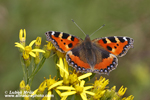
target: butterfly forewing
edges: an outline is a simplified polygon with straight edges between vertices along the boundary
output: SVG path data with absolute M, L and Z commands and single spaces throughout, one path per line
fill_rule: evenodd
M 72 35 L 66 33 L 60 32 L 48 31 L 50 32 L 45 33 L 47 37 L 47 40 L 52 42 L 55 47 L 60 51 L 64 53 L 67 52 L 73 48 L 75 47 L 73 46 L 77 46 L 78 43 L 82 41 L 83 40 L 79 38 Z
M 121 37 L 113 36 L 111 37 L 107 37 L 94 39 L 93 42 L 96 42 L 104 48 L 104 49 L 113 54 L 120 57 L 124 56 L 131 47 L 133 47 L 133 42 L 134 42 L 132 38 L 126 37 Z

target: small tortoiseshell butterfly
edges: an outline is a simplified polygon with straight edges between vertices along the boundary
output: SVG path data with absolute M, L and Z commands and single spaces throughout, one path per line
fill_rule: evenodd
M 118 63 L 118 60 L 116 56 L 120 57 L 124 56 L 131 47 L 133 47 L 133 39 L 128 37 L 121 37 L 115 36 L 109 37 L 97 38 L 93 40 L 90 40 L 90 37 L 87 35 L 84 40 L 78 37 L 66 33 L 60 32 L 50 31 L 46 33 L 45 32 L 48 41 L 51 41 L 56 48 L 58 50 L 63 53 L 66 53 L 66 57 L 68 64 L 74 68 L 78 71 L 83 72 L 90 72 L 102 74 L 109 74 L 109 72 L 113 70 L 117 67 Z

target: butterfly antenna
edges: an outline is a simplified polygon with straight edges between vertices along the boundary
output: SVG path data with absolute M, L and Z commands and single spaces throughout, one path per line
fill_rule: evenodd
M 105 26 L 105 24 L 103 25 L 95 31 L 89 36 L 91 36 L 99 30 Z
M 73 22 L 84 34 L 86 36 L 85 32 L 77 25 L 73 19 L 71 19 Z

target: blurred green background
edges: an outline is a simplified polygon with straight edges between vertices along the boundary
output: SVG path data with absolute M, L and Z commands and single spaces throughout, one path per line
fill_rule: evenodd
M 130 49 L 127 54 L 123 57 L 119 58 L 119 63 L 117 69 L 111 72 L 109 76 L 103 75 L 110 80 L 110 84 L 108 85 L 110 88 L 116 84 L 117 90 L 123 85 L 123 86 L 128 88 L 126 92 L 125 96 L 134 95 L 134 100 L 150 100 L 150 37 L 150 0 L 87 0 L 0 0 L 0 63 L 0 99 L 10 100 L 21 99 L 19 98 L 4 98 L 5 91 L 15 90 L 19 90 L 19 83 L 23 78 L 23 74 L 20 60 L 19 56 L 20 54 L 17 48 L 14 47 L 14 43 L 19 41 L 19 29 L 26 29 L 27 33 L 27 38 L 26 43 L 28 44 L 34 39 L 38 36 L 42 37 L 42 45 L 45 45 L 46 38 L 44 33 L 51 30 L 64 32 L 75 35 L 84 39 L 84 35 L 74 24 L 71 20 L 72 19 L 83 29 L 86 34 L 90 34 L 96 30 L 105 23 L 107 25 L 90 37 L 93 39 L 98 37 L 115 36 L 126 36 L 130 37 L 134 39 L 134 48 Z M 49 57 L 46 61 L 42 70 L 38 73 L 34 79 L 33 84 L 32 90 L 36 89 L 44 79 L 43 77 L 48 78 L 50 74 L 55 77 L 55 71 L 53 59 Z M 97 77 L 101 76 L 97 74 Z

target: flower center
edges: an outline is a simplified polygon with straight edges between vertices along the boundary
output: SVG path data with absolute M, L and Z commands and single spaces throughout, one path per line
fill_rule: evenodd
M 25 49 L 26 52 L 28 53 L 32 51 L 32 47 L 28 46 L 26 46 Z
M 55 83 L 57 82 L 53 79 L 47 79 L 46 84 L 47 82 L 47 87 L 49 87 Z
M 77 93 L 79 94 L 83 92 L 83 87 L 77 86 L 75 88 Z
M 72 73 L 74 74 L 69 75 L 69 80 L 70 84 L 73 84 L 74 85 L 78 83 L 79 82 L 78 79 L 77 74 Z

